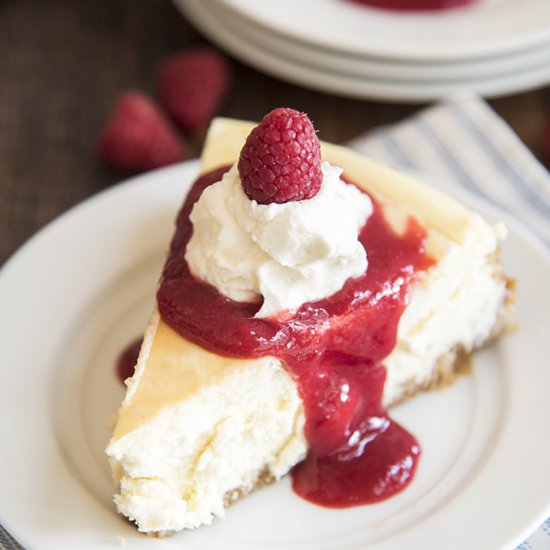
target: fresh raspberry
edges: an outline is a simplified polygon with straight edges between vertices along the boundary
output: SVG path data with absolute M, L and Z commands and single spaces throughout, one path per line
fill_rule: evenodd
M 250 199 L 262 204 L 281 203 L 312 198 L 319 191 L 322 181 L 322 175 L 320 163 L 320 144 L 311 121 L 306 114 L 287 108 L 279 108 L 268 113 L 257 127 L 252 130 L 241 151 L 238 166 L 241 181 L 246 194 Z
M 160 98 L 168 111 L 182 129 L 191 132 L 201 129 L 207 125 L 214 116 L 229 87 L 229 69 L 227 59 L 213 48 L 201 47 L 182 52 L 173 56 L 163 63 L 158 71 L 156 84 Z
M 149 98 L 138 92 L 127 92 L 119 97 L 112 112 L 108 123 L 99 138 L 97 148 L 100 158 L 111 167 L 130 172 L 140 172 L 171 164 L 183 160 L 185 151 L 183 144 L 168 121 L 157 107 Z

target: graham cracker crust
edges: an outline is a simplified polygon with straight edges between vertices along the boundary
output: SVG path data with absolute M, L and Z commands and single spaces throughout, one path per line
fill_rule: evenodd
M 259 473 L 255 481 L 248 487 L 240 487 L 227 492 L 224 496 L 224 507 L 227 508 L 243 497 L 259 489 L 272 484 L 276 481 L 275 477 L 267 467 L 264 467 Z
M 236 488 L 227 492 L 224 496 L 223 504 L 226 509 L 232 506 L 237 501 L 249 494 L 257 490 L 274 483 L 276 479 L 266 465 L 258 474 L 256 478 L 251 485 Z M 161 531 L 145 533 L 148 538 L 166 538 L 176 534 L 176 531 Z

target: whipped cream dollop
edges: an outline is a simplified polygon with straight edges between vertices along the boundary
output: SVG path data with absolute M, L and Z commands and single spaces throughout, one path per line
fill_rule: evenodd
M 264 301 L 255 317 L 270 317 L 285 310 L 294 310 L 304 303 L 327 297 L 341 289 L 348 278 L 362 275 L 367 268 L 367 258 L 364 248 L 358 239 L 359 232 L 372 212 L 371 199 L 354 186 L 346 183 L 341 179 L 342 170 L 324 161 L 322 165 L 323 181 L 318 193 L 309 199 L 284 203 L 260 204 L 248 198 L 243 190 L 236 165 L 223 175 L 222 180 L 206 188 L 194 206 L 190 216 L 193 226 L 193 234 L 187 246 L 185 257 L 191 271 L 195 276 L 216 287 L 221 294 L 240 302 Z

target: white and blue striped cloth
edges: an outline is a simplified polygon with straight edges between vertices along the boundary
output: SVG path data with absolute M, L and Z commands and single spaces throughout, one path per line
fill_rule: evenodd
M 17 543 L 5 529 L 0 525 L 0 550 L 24 550 L 24 547 Z
M 374 131 L 351 142 L 352 147 L 388 164 L 405 169 L 432 175 L 440 182 L 443 190 L 452 193 L 453 189 L 466 189 L 501 207 L 531 229 L 550 249 L 550 175 L 503 120 L 481 99 L 469 96 L 456 99 L 425 110 L 401 123 Z M 517 550 L 541 550 L 550 548 L 550 517 L 531 537 L 519 546 Z M 0 526 L 0 550 L 19 550 L 23 548 Z

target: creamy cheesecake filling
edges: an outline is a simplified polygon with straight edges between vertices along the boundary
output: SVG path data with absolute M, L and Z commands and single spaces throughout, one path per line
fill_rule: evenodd
M 455 347 L 474 348 L 491 332 L 506 295 L 505 284 L 491 261 L 497 246 L 496 232 L 476 216 L 444 195 L 432 193 L 424 186 L 406 178 L 338 148 L 325 147 L 331 161 L 346 166 L 346 173 L 357 182 L 369 181 L 369 191 L 393 203 L 391 209 L 412 211 L 428 229 L 428 250 L 439 262 L 415 282 L 410 302 L 400 322 L 397 346 L 384 362 L 389 370 L 384 392 L 384 403 L 397 402 L 406 392 L 410 383 L 426 385 L 433 376 L 437 363 Z M 120 491 L 116 501 L 120 510 L 138 523 L 142 531 L 172 531 L 210 521 L 212 514 L 221 515 L 224 496 L 241 487 L 245 493 L 266 465 L 277 478 L 302 458 L 305 450 L 303 430 L 303 409 L 301 402 L 288 414 L 286 439 L 281 438 L 271 456 L 283 459 L 261 457 L 255 465 L 248 464 L 249 469 L 236 474 L 229 489 L 221 483 L 214 487 L 200 477 L 199 469 L 182 471 L 157 465 L 142 457 L 140 448 L 149 442 L 149 424 L 161 423 L 155 429 L 176 438 L 187 438 L 187 432 L 176 422 L 167 424 L 162 418 L 171 407 L 179 410 L 179 401 L 192 400 L 195 392 L 208 390 L 209 385 L 223 385 L 231 368 L 220 356 L 208 366 L 209 353 L 171 332 L 162 321 L 154 319 L 126 399 L 122 407 L 118 425 L 108 451 L 120 480 Z M 206 147 L 203 161 L 205 169 L 211 168 L 215 158 L 221 164 L 240 147 L 239 136 L 248 134 L 250 125 L 235 123 L 227 124 L 217 122 L 209 135 L 209 141 L 220 139 L 218 147 Z M 184 451 L 186 463 L 198 465 L 203 454 L 217 453 L 220 447 L 212 440 Z M 297 395 L 294 383 L 279 361 L 273 359 L 272 370 L 288 381 L 286 396 Z M 270 403 L 271 383 L 257 386 L 259 392 L 265 392 L 266 403 Z M 166 362 L 165 350 L 173 344 L 176 348 L 174 357 Z M 442 301 L 453 303 L 455 299 L 460 315 L 452 307 L 440 308 Z M 260 433 L 271 420 L 259 419 L 256 428 Z M 196 478 L 191 488 L 183 481 L 190 476 Z M 155 370 L 155 346 L 157 342 L 159 365 Z M 194 501 L 200 493 L 208 496 L 203 502 Z M 242 384 L 256 387 L 255 377 Z M 186 373 L 174 383 L 175 372 Z M 437 331 L 440 326 L 449 326 L 449 331 Z M 442 207 L 448 210 L 443 214 L 439 211 Z M 188 361 L 194 355 L 197 361 Z M 222 459 L 232 461 L 228 455 Z
M 262 470 L 267 469 L 275 480 L 286 474 L 291 467 L 305 456 L 306 446 L 303 430 L 304 419 L 303 408 L 294 383 L 278 360 L 268 357 L 251 362 L 229 360 L 220 368 L 213 354 L 206 354 L 191 343 L 184 343 L 157 317 L 152 330 L 146 337 L 146 345 L 150 344 L 147 371 L 141 375 L 121 417 L 108 451 L 114 469 L 118 490 L 115 499 L 118 508 L 124 515 L 137 522 L 141 531 L 175 531 L 210 523 L 214 516 L 223 516 L 226 495 L 237 488 L 245 493 L 253 487 Z M 190 374 L 197 358 L 202 367 L 195 377 L 193 391 L 180 380 L 189 381 L 190 376 L 174 379 L 156 360 L 161 351 L 154 346 L 162 346 L 162 357 L 166 359 L 166 346 L 173 348 L 169 355 L 181 357 Z M 153 393 L 151 386 L 159 384 L 161 393 Z M 154 402 L 146 402 L 154 394 Z

